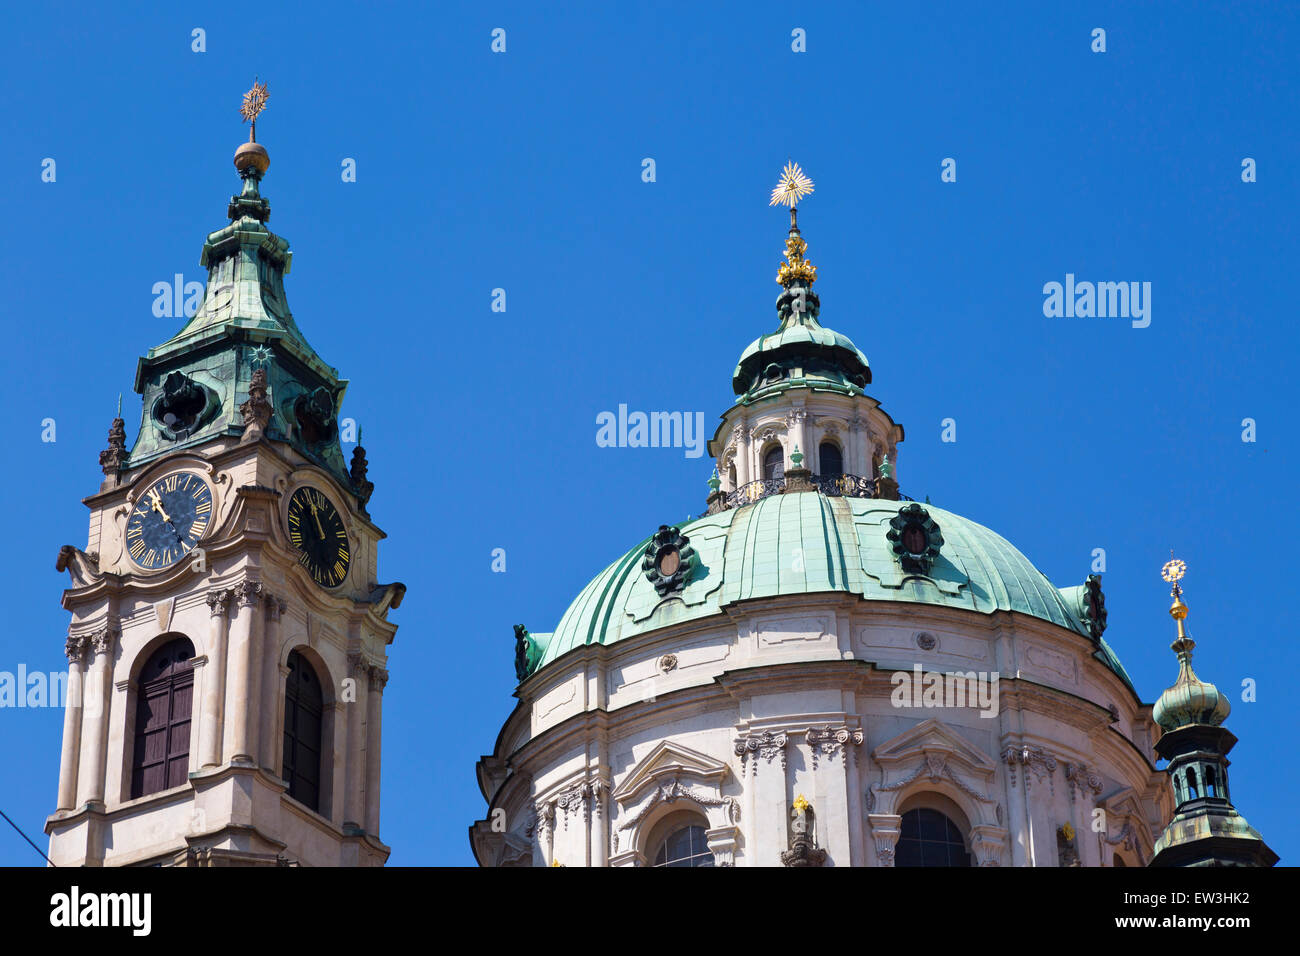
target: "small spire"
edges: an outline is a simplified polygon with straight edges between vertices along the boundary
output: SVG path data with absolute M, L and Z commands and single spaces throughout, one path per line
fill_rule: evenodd
M 715 493 L 720 489 L 721 481 L 716 466 L 715 466 L 710 477 L 707 482 L 710 489 L 711 493 Z

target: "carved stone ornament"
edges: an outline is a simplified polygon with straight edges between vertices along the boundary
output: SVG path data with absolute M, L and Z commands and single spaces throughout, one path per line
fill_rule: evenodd
M 84 661 L 86 654 L 89 642 L 87 637 L 83 635 L 73 635 L 69 634 L 65 643 L 65 653 L 70 664 L 75 664 Z
M 116 477 L 125 464 L 127 459 L 125 426 L 123 418 L 118 417 L 113 420 L 108 437 L 108 448 L 100 453 L 99 459 L 103 473 L 108 477 Z
M 675 669 L 678 665 L 678 659 L 676 654 L 670 653 L 660 657 L 658 661 L 658 666 L 661 671 L 667 673 Z
M 932 634 L 922 632 L 915 635 L 915 641 L 918 647 L 924 651 L 932 651 L 937 647 L 938 641 Z
M 791 808 L 789 826 L 790 835 L 789 848 L 780 854 L 782 865 L 789 867 L 820 867 L 825 863 L 826 851 L 816 846 L 814 835 L 814 813 L 812 807 L 801 794 L 794 802 Z
M 688 584 L 696 562 L 696 554 L 687 537 L 681 534 L 678 528 L 661 525 L 647 546 L 643 555 L 642 570 L 661 598 L 671 592 L 683 590 Z
M 1100 794 L 1104 785 L 1101 776 L 1084 765 L 1065 762 L 1064 775 L 1069 786 L 1070 802 L 1074 802 L 1076 795 L 1076 791 L 1086 794 L 1091 793 L 1094 799 Z
M 899 511 L 889 522 L 889 530 L 886 535 L 893 552 L 900 562 L 904 570 L 927 575 L 933 563 L 939 555 L 944 541 L 939 527 L 922 505 L 911 503 Z
M 783 773 L 787 764 L 786 746 L 789 738 L 785 732 L 775 733 L 770 730 L 759 734 L 751 734 L 736 741 L 735 746 L 735 754 L 741 758 L 741 777 L 745 776 L 747 762 L 753 773 L 757 773 L 759 756 L 769 763 L 776 757 L 780 758 Z
M 846 727 L 835 728 L 827 726 L 822 728 L 809 728 L 804 737 L 810 748 L 812 756 L 812 766 L 815 771 L 818 767 L 819 757 L 832 758 L 838 756 L 842 764 L 847 766 L 848 751 L 850 746 L 860 746 L 864 740 L 864 733 L 859 729 L 850 729 Z
M 233 590 L 228 589 L 215 589 L 208 592 L 206 599 L 212 617 L 224 617 L 228 612 L 229 605 L 233 597 Z
M 262 437 L 271 419 L 273 407 L 268 398 L 266 369 L 258 368 L 253 373 L 248 390 L 249 398 L 240 407 L 244 429 L 242 442 L 252 442 Z
M 256 607 L 263 597 L 263 586 L 260 582 L 244 580 L 238 584 L 236 590 L 239 608 L 250 607 Z
M 120 635 L 120 627 L 114 622 L 110 622 L 88 635 L 88 642 L 96 655 L 110 654 Z
M 670 778 L 657 786 L 648 800 L 639 807 L 636 812 L 618 826 L 620 831 L 629 829 L 637 824 L 657 805 L 684 799 L 703 807 L 718 807 L 723 809 L 727 821 L 732 825 L 739 824 L 741 812 L 740 802 L 733 796 L 715 796 L 700 789 L 686 785 L 675 779 Z
M 1024 778 L 1027 791 L 1031 787 L 1032 779 L 1036 779 L 1040 782 L 1046 778 L 1054 795 L 1054 773 L 1058 766 L 1057 758 L 1041 748 L 1022 745 L 1007 745 L 1000 755 L 1009 768 L 1010 782 L 1014 786 L 1016 782 L 1016 766 L 1024 767 Z

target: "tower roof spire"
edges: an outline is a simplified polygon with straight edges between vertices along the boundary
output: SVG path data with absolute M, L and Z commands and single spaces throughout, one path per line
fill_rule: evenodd
M 1153 708 L 1153 718 L 1167 731 L 1193 723 L 1214 726 L 1221 725 L 1231 711 L 1229 701 L 1213 684 L 1202 681 L 1196 676 L 1191 663 L 1195 643 L 1187 633 L 1184 622 L 1188 614 L 1188 608 L 1181 598 L 1182 590 L 1180 582 L 1186 572 L 1186 562 L 1172 557 L 1162 568 L 1162 578 L 1172 585 L 1171 594 L 1174 600 L 1169 612 L 1177 625 L 1177 637 L 1170 647 L 1176 653 L 1179 664 L 1179 674 L 1174 684 L 1163 692 Z

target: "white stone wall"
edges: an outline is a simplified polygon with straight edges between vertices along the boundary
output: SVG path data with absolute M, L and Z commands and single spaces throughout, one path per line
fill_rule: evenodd
M 1094 658 L 1089 640 L 1037 618 L 1003 611 L 991 615 L 924 605 L 861 601 L 853 596 L 825 594 L 749 602 L 709 621 L 666 629 L 606 647 L 588 646 L 561 659 L 520 685 L 521 703 L 488 764 L 489 815 L 475 827 L 476 853 L 485 865 L 647 865 L 654 853 L 655 826 L 668 815 L 690 809 L 706 826 L 717 863 L 771 867 L 788 847 L 791 804 L 802 794 L 813 806 L 815 842 L 827 853 L 826 866 L 891 865 L 902 811 L 927 805 L 941 810 L 958 824 L 977 865 L 1059 865 L 1058 830 L 1069 823 L 1081 866 L 1111 865 L 1118 850 L 1132 866 L 1149 860 L 1154 835 L 1172 810 L 1148 746 L 1155 732 L 1148 713 L 1117 676 Z M 921 670 L 998 673 L 998 707 L 990 717 L 973 707 L 899 707 L 893 673 Z

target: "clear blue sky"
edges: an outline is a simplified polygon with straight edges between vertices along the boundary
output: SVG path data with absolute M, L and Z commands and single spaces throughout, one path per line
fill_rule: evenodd
M 1081 583 L 1102 546 L 1111 641 L 1148 702 L 1176 677 L 1162 566 L 1172 547 L 1185 561 L 1198 673 L 1233 693 L 1233 796 L 1286 863 L 1300 852 L 1293 821 L 1297 574 L 1295 340 L 1297 14 L 1278 5 L 1198 4 L 807 5 L 751 4 L 314 5 L 309 7 L 6 8 L 0 61 L 6 224 L 0 235 L 5 348 L 0 351 L 7 626 L 0 631 L 0 670 L 66 668 L 57 547 L 86 541 L 86 508 L 119 391 L 132 440 L 141 408 L 131 388 L 137 357 L 180 325 L 152 314 L 154 282 L 203 279 L 198 252 L 239 185 L 230 157 L 246 134 L 236 109 L 255 72 L 272 92 L 257 137 L 270 149 L 271 227 L 293 244 L 288 300 L 310 343 L 351 382 L 343 412 L 363 424 L 376 485 L 370 510 L 386 531 L 379 576 L 408 583 L 386 696 L 382 831 L 396 864 L 468 863 L 467 826 L 484 812 L 473 771 L 513 705 L 513 623 L 548 632 L 587 579 L 658 525 L 702 510 L 710 464 L 673 449 L 597 448 L 595 415 L 609 409 L 704 411 L 710 428 L 731 401 L 730 375 L 742 347 L 774 325 L 775 275 L 787 222 L 766 196 L 787 157 L 799 161 L 817 183 L 800 210 L 826 324 L 851 336 L 872 362 L 872 393 L 907 430 L 897 469 L 903 490 L 997 529 L 1060 586 Z M 49 710 L 0 710 L 1 807 L 36 837 L 55 802 L 62 714 Z M 1152 282 L 1152 325 L 1140 330 L 1121 319 L 1043 317 L 1043 284 L 1077 278 Z M 33 863 L 31 848 L 2 829 L 0 863 Z M 507 30 L 507 54 L 489 52 L 494 27 Z M 1107 29 L 1107 53 L 1090 52 L 1092 28 Z M 943 158 L 957 159 L 957 183 L 940 183 Z M 1242 158 L 1258 161 L 1258 183 L 1241 182 Z M 191 53 L 191 28 L 205 28 L 207 53 Z M 1238 700 L 1244 678 L 1258 681 L 1257 703 Z M 957 442 L 940 442 L 940 421 L 956 418 Z M 490 572 L 495 547 L 507 549 L 507 573 Z M 357 160 L 357 183 L 340 181 L 344 157 Z M 495 287 L 507 289 L 507 312 L 489 311 Z M 793 28 L 807 30 L 807 53 L 791 52 Z M 57 160 L 57 182 L 41 182 L 43 158 Z M 41 442 L 43 418 L 57 420 L 57 442 Z M 1245 417 L 1257 421 L 1258 441 L 1240 440 Z M 643 158 L 655 159 L 657 182 L 641 181 Z

